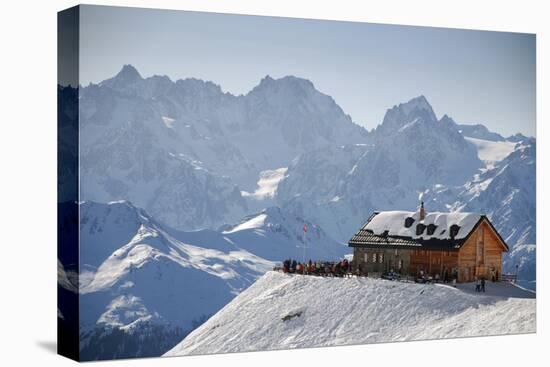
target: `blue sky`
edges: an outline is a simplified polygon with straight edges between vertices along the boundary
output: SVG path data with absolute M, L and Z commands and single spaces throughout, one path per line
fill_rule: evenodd
M 322 92 L 331 95 L 355 122 L 370 129 L 380 123 L 387 109 L 421 94 L 425 95 L 439 117 L 446 113 L 460 123 L 482 123 L 491 129 L 505 135 L 521 132 L 528 135 L 535 135 L 536 106 L 536 43 L 534 35 L 526 34 L 331 21 L 114 7 L 84 6 L 81 15 L 80 63 L 81 83 L 98 82 L 116 74 L 124 64 L 133 64 L 144 77 L 156 74 L 167 75 L 173 80 L 189 77 L 211 80 L 232 94 L 246 94 L 265 76 L 279 77 L 293 75 L 309 79 Z

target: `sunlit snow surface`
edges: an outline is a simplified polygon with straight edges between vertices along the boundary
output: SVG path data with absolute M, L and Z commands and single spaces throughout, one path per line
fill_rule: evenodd
M 468 137 L 465 137 L 466 140 L 472 143 L 477 147 L 478 151 L 478 155 L 480 159 L 490 165 L 505 158 L 514 151 L 517 144 L 516 142 L 504 141 L 492 141 Z
M 442 239 L 446 239 L 450 238 L 450 232 L 449 228 L 453 225 L 458 225 L 460 228 L 458 233 L 454 238 L 461 239 L 467 236 L 471 231 L 480 218 L 480 214 L 459 212 L 449 213 L 434 212 L 428 213 L 422 221 L 419 221 L 419 212 L 393 211 L 382 212 L 373 217 L 371 221 L 366 225 L 366 229 L 372 230 L 376 234 L 381 235 L 384 231 L 388 231 L 388 235 L 427 239 L 433 238 Z M 432 236 L 427 234 L 425 230 L 421 235 L 416 235 L 416 224 L 421 223 L 425 225 L 433 224 L 437 226 Z M 405 227 L 405 219 L 410 217 L 416 221 L 409 227 Z
M 535 312 L 536 304 L 535 299 L 512 298 L 474 294 L 442 285 L 426 285 L 396 282 L 366 278 L 329 278 L 283 274 L 270 271 L 166 354 L 168 356 L 328 346 L 337 345 L 490 335 L 524 333 L 531 333 L 536 331 Z
M 257 229 L 261 228 L 264 224 L 265 220 L 267 216 L 265 214 L 261 214 L 257 216 L 256 216 L 245 222 L 228 231 L 222 232 L 228 234 L 237 232 L 248 229 Z
M 269 270 L 286 255 L 295 258 L 304 254 L 300 236 L 304 222 L 292 216 L 287 216 L 278 208 L 269 208 L 247 219 L 226 232 L 209 230 L 185 232 L 173 230 L 158 223 L 144 211 L 125 201 L 118 201 L 107 204 L 84 202 L 80 203 L 81 225 L 81 244 L 80 248 L 81 268 L 80 285 L 81 329 L 85 330 L 99 325 L 103 327 L 113 326 L 129 329 L 148 322 L 178 326 L 190 331 L 196 321 L 212 315 Z M 350 252 L 348 247 L 333 240 L 312 223 L 308 223 L 307 255 L 315 259 L 337 260 Z M 60 284 L 65 287 L 71 287 L 70 276 L 59 266 Z
M 258 187 L 253 193 L 242 191 L 241 194 L 245 197 L 249 197 L 256 200 L 262 200 L 268 198 L 273 198 L 276 193 L 278 185 L 285 175 L 287 168 L 278 168 L 280 169 L 262 171 L 260 174 L 260 178 L 257 183 Z

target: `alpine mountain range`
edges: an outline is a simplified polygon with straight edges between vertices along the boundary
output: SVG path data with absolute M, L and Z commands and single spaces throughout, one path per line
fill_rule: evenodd
M 389 108 L 382 122 L 370 131 L 355 123 L 330 96 L 319 92 L 311 81 L 290 75 L 276 80 L 267 75 L 246 95 L 225 94 L 217 84 L 197 79 L 172 80 L 166 76 L 142 77 L 132 65 L 125 65 L 115 77 L 77 89 L 58 86 L 59 98 L 78 98 L 79 111 L 59 110 L 65 128 L 79 128 L 80 192 L 80 256 L 79 273 L 81 356 L 96 359 L 162 355 L 274 265 L 287 257 L 301 259 L 304 245 L 309 259 L 337 259 L 351 252 L 345 244 L 375 210 L 415 210 L 423 199 L 427 211 L 472 211 L 486 214 L 511 248 L 504 261 L 504 272 L 514 272 L 517 264 L 521 280 L 535 281 L 535 229 L 536 139 L 518 134 L 506 138 L 480 124 L 460 124 L 447 115 L 438 117 L 424 95 Z M 75 292 L 74 276 L 59 263 L 59 288 Z M 62 151 L 75 151 L 70 142 L 60 141 Z M 134 342 L 145 335 L 156 343 Z M 113 350 L 106 347 L 115 340 L 120 346 Z M 301 229 L 305 223 L 310 228 L 305 237 Z

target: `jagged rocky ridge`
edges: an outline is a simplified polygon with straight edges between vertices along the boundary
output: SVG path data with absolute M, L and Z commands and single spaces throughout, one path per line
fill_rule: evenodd
M 519 134 L 505 138 L 481 125 L 459 124 L 445 114 L 439 119 L 426 98 L 421 96 L 390 108 L 379 126 L 370 132 L 353 123 L 332 98 L 317 91 L 310 81 L 290 76 L 278 79 L 267 76 L 246 95 L 236 96 L 223 92 L 217 84 L 196 79 L 172 81 L 166 76 L 142 77 L 131 65 L 126 65 L 115 77 L 80 89 L 81 128 L 82 198 L 103 202 L 124 199 L 144 208 L 158 220 L 178 229 L 213 228 L 238 221 L 245 216 L 274 204 L 286 212 L 293 213 L 316 223 L 337 241 L 345 242 L 373 211 L 393 209 L 415 210 L 421 196 L 426 198 L 428 210 L 475 210 L 495 217 L 497 229 L 503 232 L 510 245 L 534 244 L 535 223 L 534 208 L 535 140 Z M 261 172 L 285 172 L 266 202 L 244 192 L 255 192 Z M 501 149 L 496 161 L 483 160 L 480 143 Z M 523 153 L 524 159 L 511 159 Z
M 267 76 L 248 95 L 236 96 L 222 92 L 220 86 L 192 78 L 173 82 L 167 77 L 155 76 L 143 79 L 134 67 L 127 65 L 114 78 L 80 89 L 81 127 L 81 198 L 103 202 L 113 200 L 126 199 L 147 210 L 156 218 L 171 226 L 182 229 L 211 228 L 238 220 L 250 212 L 239 190 L 253 190 L 260 171 L 285 167 L 296 156 L 314 148 L 364 140 L 367 136 L 366 130 L 353 123 L 332 98 L 317 91 L 311 82 L 293 76 L 275 80 Z

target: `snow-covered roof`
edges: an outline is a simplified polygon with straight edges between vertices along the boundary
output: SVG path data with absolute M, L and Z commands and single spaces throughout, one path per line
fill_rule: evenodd
M 386 211 L 373 214 L 367 223 L 354 235 L 348 244 L 353 245 L 369 244 L 377 246 L 420 247 L 443 247 L 451 249 L 460 247 L 482 217 L 482 215 L 476 213 L 456 212 L 427 212 L 421 221 L 419 211 L 414 212 L 406 211 Z
M 371 231 L 377 235 L 383 235 L 386 230 L 388 236 L 395 236 L 410 237 L 416 239 L 451 239 L 451 233 L 450 228 L 453 224 L 459 226 L 459 230 L 453 239 L 461 239 L 466 237 L 472 230 L 481 217 L 481 214 L 458 212 L 451 213 L 445 212 L 438 212 L 426 213 L 424 220 L 419 220 L 419 212 L 397 211 L 385 211 L 374 215 L 368 223 L 363 228 Z M 427 226 L 431 224 L 437 225 L 432 235 L 428 235 Z M 416 232 L 418 224 L 422 224 L 426 227 L 419 236 Z M 407 218 L 411 218 L 415 221 L 407 228 L 405 222 Z

